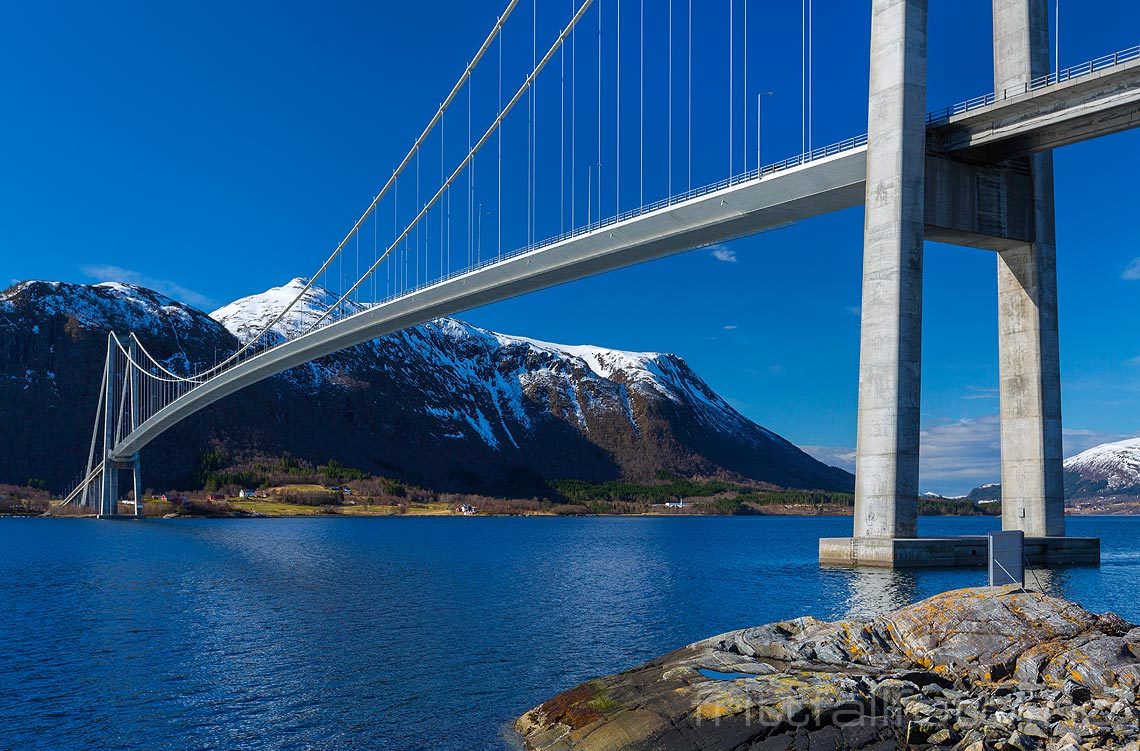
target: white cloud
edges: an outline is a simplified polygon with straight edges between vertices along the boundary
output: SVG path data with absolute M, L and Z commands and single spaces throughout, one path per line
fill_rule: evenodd
M 1000 481 L 1000 419 L 997 414 L 974 419 L 940 420 L 924 428 L 921 433 L 920 464 L 920 482 L 922 491 L 933 491 L 948 496 L 962 495 L 981 484 Z M 1076 428 L 1067 428 L 1063 430 L 1064 456 L 1069 457 L 1100 444 L 1123 439 L 1127 436 Z M 850 447 L 800 446 L 804 451 L 821 461 L 854 472 L 855 449 Z
M 730 331 L 735 330 L 739 327 L 738 326 L 733 324 L 723 325 L 723 330 Z
M 1131 358 L 1126 361 L 1128 365 L 1140 366 L 1140 356 L 1136 356 Z
M 1140 280 L 1140 258 L 1136 258 L 1128 265 L 1122 274 L 1122 278 L 1125 280 L 1135 281 Z
M 923 490 L 930 490 L 950 496 L 961 495 L 986 482 L 996 482 L 1000 476 L 1000 420 L 997 414 L 973 419 L 941 420 L 921 430 L 920 467 L 920 481 Z
M 966 400 L 974 400 L 995 399 L 999 397 L 999 389 L 995 388 L 986 388 L 969 386 L 966 390 L 967 392 L 962 398 Z
M 861 305 L 852 305 L 846 307 L 846 311 L 852 315 L 857 317 L 861 317 Z
M 844 469 L 850 472 L 854 472 L 855 466 L 855 449 L 848 447 L 814 446 L 800 446 L 799 448 L 814 458 L 826 464 Z
M 733 263 L 737 263 L 738 261 L 735 251 L 722 245 L 716 245 L 711 247 L 712 254 L 715 259 L 722 262 Z
M 204 310 L 210 310 L 217 306 L 211 298 L 186 288 L 175 282 L 151 277 L 139 272 L 112 265 L 87 265 L 80 267 L 83 274 L 96 281 L 114 281 L 132 284 L 151 289 L 174 299 Z
M 945 420 L 924 429 L 921 434 L 920 463 L 921 490 L 931 490 L 948 496 L 963 495 L 976 486 L 997 480 L 1000 474 L 1000 439 L 998 427 L 999 421 L 997 415 L 973 420 Z M 854 472 L 856 450 L 852 447 L 801 446 L 804 451 L 821 461 Z
M 1107 433 L 1085 429 L 1069 428 L 1063 428 L 1063 436 L 1064 456 L 1068 458 L 1095 446 L 1126 439 L 1132 436 L 1127 434 Z

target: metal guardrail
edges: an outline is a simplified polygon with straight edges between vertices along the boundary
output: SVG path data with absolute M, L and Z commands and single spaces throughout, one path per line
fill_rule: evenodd
M 1032 79 L 1020 87 L 1006 88 L 1000 94 L 993 92 L 928 113 L 926 117 L 926 125 L 935 125 L 947 122 L 952 117 L 1002 101 L 1036 92 L 1042 89 L 1085 76 L 1140 59 L 1140 45 L 1138 45 L 1107 55 L 1052 73 Z

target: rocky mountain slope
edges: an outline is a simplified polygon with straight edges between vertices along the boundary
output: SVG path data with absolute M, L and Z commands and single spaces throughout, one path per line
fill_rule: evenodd
M 782 486 L 850 490 L 852 475 L 814 460 L 787 441 L 741 416 L 675 355 L 556 345 L 498 334 L 451 319 L 442 319 L 369 342 L 284 373 L 213 405 L 163 436 L 143 454 L 148 485 L 190 487 L 200 478 L 205 452 L 237 463 L 252 456 L 289 454 L 315 463 L 330 460 L 442 490 L 519 494 L 539 492 L 547 479 L 652 479 L 663 471 L 681 475 L 732 475 Z M 81 285 L 28 281 L 0 293 L 0 399 L 10 420 L 0 435 L 0 481 L 23 482 L 40 477 L 55 489 L 64 488 L 85 461 L 108 329 L 136 331 L 150 352 L 176 370 L 199 366 L 224 356 L 283 308 L 304 283 L 297 281 L 229 304 L 210 316 L 151 291 L 125 284 Z M 314 319 L 332 301 L 328 293 L 315 287 L 277 327 L 281 335 Z

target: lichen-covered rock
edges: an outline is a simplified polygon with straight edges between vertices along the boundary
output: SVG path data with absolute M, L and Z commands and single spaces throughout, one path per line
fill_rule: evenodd
M 828 623 L 806 617 L 727 633 L 693 644 L 621 674 L 596 679 L 557 696 L 523 715 L 514 726 L 532 751 L 765 751 L 917 748 L 1046 751 L 1074 745 L 1082 749 L 1119 747 L 1137 740 L 1136 692 L 1140 689 L 1140 630 L 1112 615 L 1098 616 L 1066 601 L 1010 587 L 952 591 L 868 621 L 846 620 Z

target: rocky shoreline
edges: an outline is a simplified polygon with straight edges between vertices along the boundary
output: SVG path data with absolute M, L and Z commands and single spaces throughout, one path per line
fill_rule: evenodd
M 1094 615 L 1074 603 L 1013 587 L 968 589 L 945 593 L 874 619 L 825 622 L 807 617 L 727 633 L 688 646 L 626 672 L 593 680 L 559 695 L 521 716 L 514 726 L 530 751 L 804 751 L 856 749 L 945 748 L 966 751 L 1140 751 L 1140 629 L 1112 614 Z

